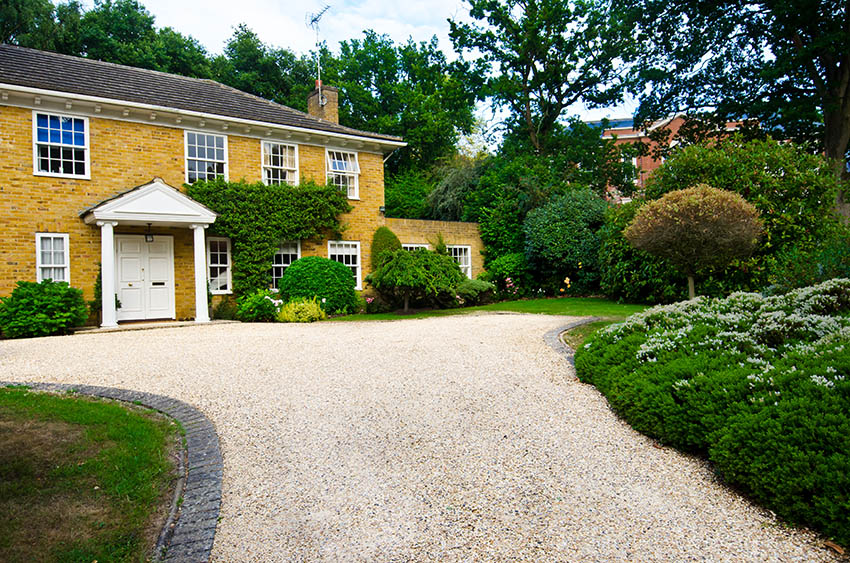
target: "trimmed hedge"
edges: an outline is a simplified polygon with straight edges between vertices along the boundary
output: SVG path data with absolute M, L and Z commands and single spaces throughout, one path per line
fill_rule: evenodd
M 371 259 L 372 269 L 376 270 L 381 266 L 382 262 L 388 256 L 384 253 L 391 253 L 403 249 L 399 239 L 392 230 L 385 226 L 380 226 L 375 232 L 373 236 L 371 248 Z
M 353 312 L 357 310 L 357 299 L 355 291 L 356 282 L 350 269 L 341 263 L 323 257 L 304 257 L 292 263 L 285 271 L 279 283 L 280 298 L 286 302 L 299 298 L 317 298 L 325 311 L 332 314 Z
M 725 299 L 699 298 L 678 304 L 655 307 L 596 333 L 575 355 L 578 378 L 596 385 L 614 409 L 636 429 L 680 449 L 708 455 L 720 475 L 787 520 L 819 529 L 840 543 L 850 543 L 850 316 L 850 279 L 840 279 L 769 298 L 749 293 L 736 293 Z
M 80 326 L 88 319 L 88 312 L 82 290 L 72 287 L 66 282 L 54 282 L 50 280 L 45 280 L 39 283 L 19 281 L 10 296 L 0 299 L 0 331 L 7 338 L 22 338 L 66 334 L 74 327 Z

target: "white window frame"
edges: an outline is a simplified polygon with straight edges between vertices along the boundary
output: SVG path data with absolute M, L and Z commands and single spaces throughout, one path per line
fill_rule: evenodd
M 287 143 L 269 140 L 261 140 L 261 177 L 263 182 L 267 185 L 284 185 L 297 186 L 299 183 L 299 153 L 297 144 Z M 267 165 L 265 160 L 266 154 L 266 145 L 280 145 L 293 149 L 294 157 L 294 168 L 282 167 Z M 266 169 L 274 169 L 287 171 L 293 173 L 293 182 L 288 181 L 282 184 L 268 184 L 266 176 Z
M 471 245 L 446 245 L 447 250 L 452 258 L 457 262 L 460 267 L 462 272 L 469 278 L 472 279 L 472 272 L 471 249 Z M 466 255 L 469 261 L 468 264 L 464 264 L 452 251 L 456 249 L 461 249 L 466 251 Z
M 346 195 L 348 199 L 359 200 L 359 178 L 361 171 L 359 165 L 359 157 L 357 151 L 352 151 L 327 147 L 325 160 L 326 166 L 326 182 L 331 182 L 333 176 L 347 176 L 353 179 L 353 185 L 348 183 Z M 354 171 L 346 173 L 331 170 L 331 152 L 336 153 L 346 154 L 353 157 Z
M 419 243 L 402 243 L 402 249 L 409 251 L 414 251 L 418 249 L 424 249 L 429 250 L 430 248 L 429 244 Z
M 91 180 L 90 155 L 91 151 L 89 130 L 90 124 L 88 117 L 66 114 L 40 110 L 33 110 L 32 115 L 32 135 L 33 157 L 33 174 L 37 176 Z M 82 147 L 85 157 L 85 173 L 81 175 L 77 174 L 56 173 L 52 172 L 39 170 L 39 164 L 38 149 L 39 145 L 57 146 L 61 147 L 82 148 L 71 145 L 64 145 L 60 143 L 42 142 L 38 142 L 38 130 L 37 117 L 40 113 L 49 117 L 53 116 L 61 118 L 79 119 L 84 122 L 84 146 Z
M 211 264 L 211 242 L 225 242 L 227 251 L 227 262 L 226 266 L 227 290 L 213 289 L 210 286 L 210 293 L 213 295 L 228 295 L 233 293 L 232 280 L 232 249 L 230 239 L 226 237 L 206 237 L 206 250 L 207 266 L 206 271 L 207 281 L 212 280 L 210 269 L 214 266 L 221 267 L 221 264 Z
M 189 170 L 188 161 L 190 158 L 188 154 L 188 138 L 189 134 L 210 136 L 223 138 L 224 161 L 213 160 L 212 162 L 223 162 L 224 166 L 223 168 L 224 172 L 223 177 L 225 181 L 229 181 L 229 159 L 228 136 L 208 131 L 184 130 L 184 158 L 185 180 L 187 184 L 192 183 L 189 179 Z M 208 158 L 200 159 L 196 156 L 192 160 L 199 160 L 210 161 Z
M 279 252 L 281 247 L 285 244 L 291 244 L 295 243 L 297 250 L 297 255 L 296 260 L 300 259 L 302 255 L 301 250 L 301 240 L 293 241 L 289 240 L 285 240 L 279 242 L 278 249 L 275 254 L 275 258 Z M 274 268 L 281 266 L 276 265 L 273 257 L 272 268 L 272 288 L 276 289 L 275 279 L 281 279 L 279 278 L 275 278 L 274 273 Z M 288 265 L 284 267 L 284 272 L 289 267 Z
M 357 259 L 356 270 L 354 274 L 355 276 L 356 284 L 355 289 L 362 290 L 362 284 L 361 280 L 362 276 L 362 263 L 360 241 L 350 241 L 340 240 L 332 241 L 328 240 L 328 258 L 333 260 L 332 246 L 341 244 L 354 245 L 357 251 L 356 255 Z M 345 267 L 351 268 L 350 264 Z
M 65 269 L 65 279 L 53 281 L 63 281 L 70 284 L 70 264 L 69 237 L 68 233 L 37 232 L 35 237 L 36 259 L 36 281 L 40 283 L 46 278 L 42 276 L 42 268 L 56 268 L 57 266 L 53 264 L 42 264 L 41 242 L 44 238 L 61 239 L 64 241 L 63 247 L 64 263 L 61 267 Z

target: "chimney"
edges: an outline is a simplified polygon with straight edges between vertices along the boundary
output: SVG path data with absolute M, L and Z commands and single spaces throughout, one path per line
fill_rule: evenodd
M 315 89 L 308 95 L 308 114 L 314 117 L 333 123 L 339 123 L 338 104 L 338 88 L 323 85 L 317 79 Z

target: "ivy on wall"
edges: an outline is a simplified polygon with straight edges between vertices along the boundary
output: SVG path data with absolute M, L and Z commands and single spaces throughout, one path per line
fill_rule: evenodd
M 316 238 L 328 231 L 340 231 L 339 216 L 351 210 L 346 195 L 335 187 L 304 180 L 297 186 L 268 186 L 262 183 L 232 182 L 217 179 L 208 181 L 199 181 L 186 187 L 189 196 L 220 215 L 210 227 L 211 234 L 227 237 L 231 239 L 233 292 L 243 294 L 269 286 L 271 265 L 280 241 Z

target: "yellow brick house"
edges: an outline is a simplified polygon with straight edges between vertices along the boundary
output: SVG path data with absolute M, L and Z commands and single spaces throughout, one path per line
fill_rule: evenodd
M 405 143 L 400 138 L 356 130 L 338 125 L 338 91 L 327 86 L 312 92 L 306 114 L 209 80 L 202 80 L 7 45 L 0 47 L 0 258 L 0 296 L 10 294 L 17 281 L 65 280 L 93 299 L 95 279 L 102 264 L 102 327 L 114 326 L 121 321 L 156 319 L 192 319 L 208 322 L 207 287 L 215 294 L 230 294 L 230 240 L 207 235 L 217 215 L 185 194 L 184 186 L 199 179 L 220 178 L 287 186 L 304 179 L 333 183 L 346 192 L 353 209 L 342 217 L 345 240 L 282 241 L 270 270 L 276 280 L 291 262 L 302 256 L 323 256 L 349 265 L 360 289 L 369 270 L 371 238 L 375 230 L 384 224 L 395 230 L 407 248 L 427 245 L 435 232 L 442 234 L 465 273 L 472 277 L 481 270 L 481 244 L 476 225 L 384 218 L 384 160 Z M 116 294 L 122 307 L 115 309 Z

